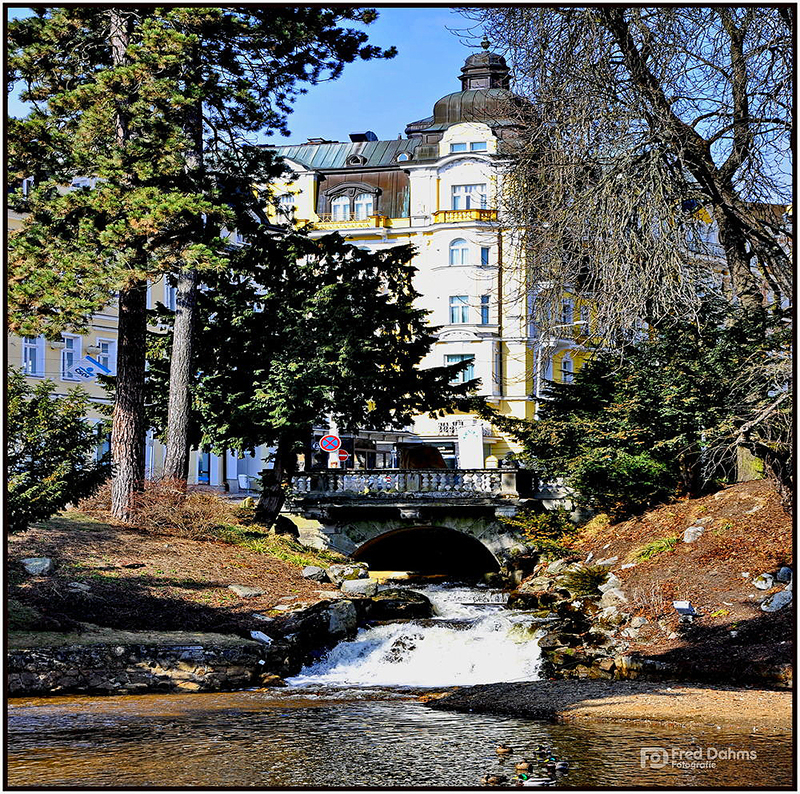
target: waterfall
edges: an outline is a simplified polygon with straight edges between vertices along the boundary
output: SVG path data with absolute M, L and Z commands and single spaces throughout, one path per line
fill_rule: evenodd
M 321 660 L 303 668 L 298 675 L 286 681 L 293 686 L 327 685 L 338 686 L 391 686 L 432 687 L 529 680 L 537 679 L 540 657 L 538 644 L 532 637 L 530 619 L 502 608 L 507 596 L 499 590 L 440 586 L 414 588 L 429 597 L 437 614 L 434 619 L 397 622 L 361 629 L 353 640 L 340 643 Z

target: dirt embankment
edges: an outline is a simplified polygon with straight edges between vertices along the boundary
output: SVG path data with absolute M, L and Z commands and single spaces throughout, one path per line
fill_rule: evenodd
M 468 712 L 501 714 L 556 721 L 614 721 L 644 723 L 655 722 L 688 727 L 695 725 L 717 726 L 763 734 L 786 734 L 792 731 L 792 692 L 691 684 L 642 682 L 638 681 L 587 681 L 563 680 L 528 683 L 482 685 L 459 689 L 429 701 L 430 707 Z
M 256 615 L 275 615 L 290 605 L 309 604 L 340 595 L 334 586 L 304 579 L 301 573 L 303 564 L 331 564 L 289 540 L 279 542 L 281 552 L 293 561 L 231 543 L 151 534 L 90 519 L 79 513 L 69 512 L 10 537 L 8 544 L 8 596 L 21 612 L 25 628 L 59 632 L 75 630 L 85 623 L 126 631 L 162 632 L 167 631 L 210 632 L 248 636 L 250 630 L 264 628 Z M 55 565 L 53 572 L 33 577 L 24 571 L 19 561 L 28 557 L 50 557 Z M 246 598 L 228 588 L 236 583 L 259 591 Z M 273 536 L 262 541 L 278 544 Z
M 730 486 L 702 498 L 677 501 L 615 525 L 594 521 L 579 535 L 575 559 L 594 562 L 614 560 L 606 566 L 619 580 L 628 600 L 624 611 L 648 619 L 626 651 L 705 671 L 704 679 L 725 682 L 733 672 L 741 673 L 745 667 L 768 668 L 792 665 L 794 658 L 794 604 L 769 614 L 759 608 L 765 598 L 784 589 L 787 584 L 776 581 L 771 589 L 758 589 L 752 581 L 761 573 L 775 573 L 783 566 L 794 568 L 791 519 L 782 509 L 779 498 L 768 481 L 754 481 Z M 679 617 L 673 606 L 673 600 L 688 600 L 701 615 L 690 627 L 679 627 Z M 684 533 L 690 526 L 703 529 L 694 543 L 683 542 Z M 649 545 L 662 541 L 664 548 L 643 559 Z

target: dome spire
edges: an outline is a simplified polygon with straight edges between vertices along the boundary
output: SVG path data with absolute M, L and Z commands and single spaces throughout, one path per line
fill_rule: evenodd
M 509 69 L 503 56 L 489 51 L 490 41 L 485 36 L 480 45 L 482 49 L 467 58 L 461 70 L 462 91 L 477 89 L 487 89 L 494 88 L 509 89 L 510 84 Z

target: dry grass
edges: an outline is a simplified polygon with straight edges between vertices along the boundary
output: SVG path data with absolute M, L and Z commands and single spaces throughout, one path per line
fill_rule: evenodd
M 134 503 L 134 517 L 131 524 L 146 532 L 196 539 L 213 539 L 220 529 L 236 523 L 235 511 L 232 505 L 219 497 L 213 490 L 195 487 L 187 489 L 182 480 L 159 479 L 146 481 L 144 491 L 136 495 Z M 94 496 L 81 501 L 78 506 L 79 512 L 110 521 L 111 497 L 110 483 L 105 483 Z

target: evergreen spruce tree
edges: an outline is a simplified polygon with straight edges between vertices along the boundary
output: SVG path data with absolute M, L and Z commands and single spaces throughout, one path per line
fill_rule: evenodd
M 263 444 L 275 447 L 272 468 L 264 470 L 257 517 L 268 525 L 274 521 L 284 501 L 284 486 L 296 466 L 297 453 L 310 442 L 313 426 L 332 418 L 344 430 L 401 428 L 409 424 L 414 414 L 457 408 L 475 384 L 452 384 L 454 376 L 466 363 L 420 370 L 418 366 L 435 339 L 425 320 L 426 312 L 413 306 L 418 294 L 413 287 L 412 246 L 399 246 L 378 253 L 360 250 L 332 234 L 313 240 L 303 229 L 278 232 L 263 226 L 252 235 L 251 244 L 234 254 L 227 270 L 204 274 L 205 289 L 198 292 L 199 321 L 193 368 L 193 442 L 221 454 L 228 449 L 244 452 Z M 152 407 L 151 425 L 162 430 L 166 427 L 169 382 L 170 335 L 151 335 L 148 402 Z
M 12 181 L 32 180 L 33 189 L 16 195 L 17 207 L 29 213 L 23 229 L 11 237 L 9 259 L 9 313 L 12 332 L 57 337 L 62 330 L 86 331 L 92 314 L 119 297 L 118 361 L 112 443 L 115 476 L 113 510 L 117 518 L 128 518 L 132 495 L 143 479 L 143 395 L 147 281 L 171 273 L 179 281 L 176 394 L 187 388 L 196 274 L 227 267 L 228 249 L 218 233 L 224 228 L 247 228 L 269 196 L 262 186 L 283 169 L 269 150 L 245 144 L 246 137 L 261 131 L 286 131 L 286 114 L 303 84 L 338 76 L 346 62 L 394 55 L 366 43 L 366 33 L 340 26 L 343 21 L 370 22 L 376 17 L 371 9 L 274 6 L 236 6 L 232 7 L 80 6 L 35 8 L 36 15 L 9 24 L 9 79 L 24 86 L 21 98 L 33 107 L 27 118 L 9 123 L 9 176 Z M 185 473 L 187 454 L 184 415 L 186 402 L 176 397 L 170 461 L 175 472 Z M 78 178 L 88 180 L 85 187 L 64 190 Z

